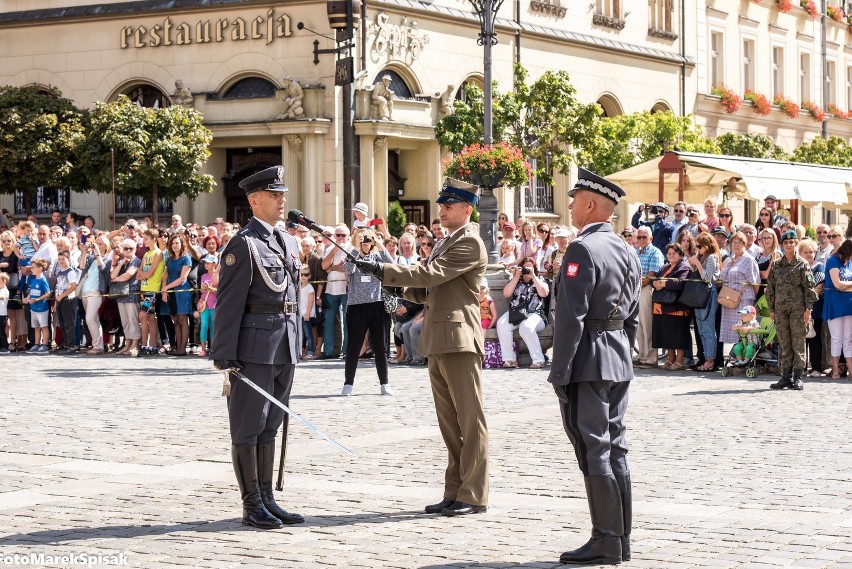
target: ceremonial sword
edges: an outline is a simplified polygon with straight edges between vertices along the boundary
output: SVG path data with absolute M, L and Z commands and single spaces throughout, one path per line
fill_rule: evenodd
M 305 426 L 309 430 L 331 444 L 331 445 L 349 455 L 356 456 L 354 452 L 336 441 L 328 435 L 275 398 L 235 368 L 228 369 L 236 377 L 242 381 L 269 401 L 280 408 Z

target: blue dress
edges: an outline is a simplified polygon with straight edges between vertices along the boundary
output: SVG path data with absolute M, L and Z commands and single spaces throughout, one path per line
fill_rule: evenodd
M 839 269 L 839 274 L 840 280 L 848 281 L 852 280 L 852 260 L 842 265 L 837 255 L 833 255 L 826 261 L 825 276 L 825 281 L 823 305 L 823 319 L 826 321 L 836 318 L 852 315 L 852 292 L 843 292 L 836 289 L 830 276 L 831 269 Z
M 184 279 L 182 283 L 177 287 L 169 291 L 170 294 L 174 294 L 177 309 L 176 314 L 181 315 L 193 313 L 192 304 L 192 293 L 189 289 L 188 279 Z M 183 267 L 191 267 L 191 259 L 189 255 L 185 255 L 176 259 L 169 259 L 166 266 L 167 282 L 170 283 L 179 278 Z

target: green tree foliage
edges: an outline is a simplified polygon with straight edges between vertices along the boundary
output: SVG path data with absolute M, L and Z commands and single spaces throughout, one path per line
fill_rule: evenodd
M 140 107 L 122 95 L 113 103 L 96 103 L 90 114 L 88 137 L 79 149 L 80 166 L 87 175 L 89 186 L 99 192 L 112 192 L 111 149 L 115 152 L 116 192 L 125 195 L 139 195 L 152 201 L 154 221 L 157 221 L 157 200 L 162 197 L 172 201 L 184 195 L 194 200 L 199 194 L 212 192 L 214 182 L 212 176 L 198 173 L 198 169 L 209 156 L 208 146 L 213 135 L 202 123 L 201 115 L 196 111 L 178 105 L 159 109 Z
M 845 167 L 852 167 L 852 148 L 841 137 L 833 136 L 826 140 L 818 137 L 808 142 L 804 143 L 794 150 L 792 157 L 793 161 L 800 162 Z
M 676 149 L 686 151 L 713 154 L 719 154 L 720 150 L 713 140 L 704 137 L 691 116 L 681 117 L 669 111 L 664 112 L 646 112 L 607 117 L 601 120 L 601 132 L 584 150 L 580 164 L 601 175 L 605 176 L 658 157 L 668 150 Z
M 549 164 L 552 171 L 567 173 L 571 163 L 599 134 L 598 127 L 601 110 L 597 104 L 581 104 L 567 72 L 548 71 L 531 84 L 527 82 L 528 73 L 522 65 L 516 65 L 515 70 L 515 91 L 500 94 L 495 87 L 493 98 L 493 138 L 495 142 L 506 141 L 521 149 L 525 159 L 536 162 L 534 176 L 550 182 Z M 484 105 L 482 90 L 475 86 L 466 86 L 467 102 L 455 101 L 453 113 L 439 120 L 435 127 L 436 137 L 442 146 L 457 154 L 465 146 L 483 142 Z
M 744 134 L 726 133 L 716 138 L 716 143 L 719 147 L 722 153 L 726 155 L 777 160 L 789 160 L 790 156 L 768 136 L 761 133 L 748 133 Z
M 74 174 L 72 150 L 84 136 L 84 112 L 79 109 L 56 88 L 28 87 L 6 87 L 0 87 L 0 193 L 13 193 L 18 190 L 24 193 L 27 214 L 31 213 L 33 198 L 39 186 L 64 187 L 71 185 Z
M 399 201 L 394 201 L 389 204 L 387 223 L 387 228 L 389 233 L 394 236 L 399 237 L 402 235 L 403 229 L 407 221 L 405 213 Z

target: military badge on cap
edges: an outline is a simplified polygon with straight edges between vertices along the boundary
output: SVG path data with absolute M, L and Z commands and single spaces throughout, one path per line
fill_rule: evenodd
M 478 205 L 479 193 L 479 187 L 474 185 L 451 178 L 446 178 L 435 202 L 439 204 L 444 203 L 450 204 L 455 203 L 468 203 L 475 206 Z
M 257 191 L 265 190 L 279 192 L 286 192 L 288 189 L 284 181 L 284 167 L 279 165 L 264 169 L 243 179 L 239 182 L 239 186 L 247 195 Z
M 578 179 L 574 186 L 568 193 L 568 197 L 573 197 L 576 191 L 581 190 L 591 191 L 612 200 L 617 204 L 621 198 L 625 196 L 626 192 L 617 185 L 601 177 L 594 173 L 583 168 L 578 168 Z

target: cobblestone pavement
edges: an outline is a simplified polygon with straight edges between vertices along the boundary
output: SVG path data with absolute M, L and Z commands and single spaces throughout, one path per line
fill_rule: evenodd
M 309 362 L 298 368 L 291 406 L 358 454 L 346 457 L 292 421 L 283 506 L 306 516 L 306 524 L 266 533 L 241 526 L 238 492 L 230 463 L 226 410 L 220 394 L 221 376 L 200 358 L 128 358 L 3 356 L 5 392 L 0 412 L 0 565 L 17 555 L 126 554 L 130 567 L 352 567 L 447 568 L 554 567 L 561 552 L 581 545 L 588 538 L 589 520 L 582 482 L 544 372 L 486 370 L 484 388 L 491 441 L 491 500 L 487 514 L 452 519 L 421 514 L 424 505 L 441 499 L 445 451 L 438 432 L 425 368 L 392 368 L 391 379 L 396 397 L 381 396 L 371 362 L 361 364 L 352 398 L 338 396 L 343 382 L 343 362 Z M 802 393 L 769 391 L 769 376 L 749 380 L 742 377 L 640 371 L 632 387 L 628 418 L 634 496 L 633 567 L 852 567 L 851 380 L 810 380 Z

